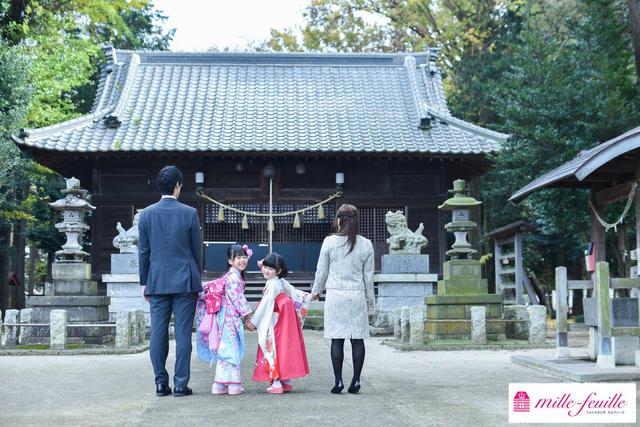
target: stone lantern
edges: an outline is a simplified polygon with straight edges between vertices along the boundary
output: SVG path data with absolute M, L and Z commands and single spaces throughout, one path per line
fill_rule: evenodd
M 450 250 L 445 253 L 453 259 L 457 259 L 464 255 L 470 259 L 473 254 L 477 252 L 467 240 L 468 232 L 473 229 L 477 228 L 477 224 L 470 220 L 470 209 L 483 203 L 474 198 L 464 194 L 466 189 L 466 181 L 459 179 L 454 181 L 452 190 L 448 190 L 454 195 L 445 201 L 438 209 L 452 211 L 452 220 L 444 226 L 446 230 L 453 233 L 455 237 L 455 241 Z
M 476 228 L 477 224 L 470 220 L 470 209 L 481 204 L 481 202 L 465 194 L 466 184 L 464 180 L 460 179 L 454 181 L 452 190 L 448 191 L 454 194 L 442 204 L 439 209 L 453 212 L 451 221 L 445 225 L 445 229 L 455 234 L 455 242 L 446 254 L 452 258 L 443 264 L 443 279 L 437 282 L 437 295 L 424 297 L 427 308 L 427 319 L 425 325 L 425 331 L 428 339 L 458 339 L 471 337 L 471 308 L 484 308 L 483 320 L 486 320 L 486 337 L 492 340 L 504 335 L 504 323 L 498 321 L 502 316 L 502 295 L 489 294 L 487 280 L 483 278 L 480 260 L 471 259 L 476 252 L 468 241 L 468 232 Z
M 61 250 L 55 252 L 59 262 L 68 262 L 81 263 L 85 261 L 89 254 L 82 250 L 82 241 L 84 232 L 91 228 L 84 222 L 85 212 L 95 209 L 86 199 L 88 191 L 80 188 L 80 181 L 73 177 L 66 180 L 66 188 L 60 191 L 66 197 L 48 204 L 55 210 L 62 211 L 63 217 L 63 221 L 54 225 L 59 231 L 66 234 L 66 241 Z
M 66 188 L 60 191 L 65 197 L 49 204 L 53 209 L 62 212 L 63 220 L 55 226 L 58 230 L 66 235 L 66 241 L 60 250 L 56 251 L 56 258 L 51 267 L 52 273 L 52 282 L 45 284 L 45 296 L 28 296 L 27 306 L 30 310 L 31 320 L 37 323 L 49 322 L 51 310 L 66 310 L 68 323 L 94 324 L 98 325 L 108 322 L 110 297 L 100 295 L 97 282 L 92 280 L 91 265 L 88 261 L 89 254 L 82 250 L 83 234 L 91 228 L 85 222 L 86 213 L 96 208 L 87 201 L 88 192 L 80 187 L 80 181 L 75 178 L 66 179 Z M 75 326 L 67 330 L 67 343 L 103 344 L 111 340 L 110 328 L 98 326 Z M 49 327 L 33 329 L 29 343 L 49 343 Z

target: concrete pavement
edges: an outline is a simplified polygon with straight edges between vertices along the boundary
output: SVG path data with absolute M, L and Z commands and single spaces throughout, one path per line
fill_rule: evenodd
M 191 383 L 196 395 L 189 397 L 156 397 L 148 352 L 129 355 L 78 356 L 0 356 L 0 425 L 132 425 L 176 426 L 193 425 L 399 425 L 442 425 L 471 426 L 507 425 L 508 387 L 509 382 L 560 382 L 565 381 L 537 371 L 512 364 L 509 358 L 515 353 L 508 351 L 455 351 L 401 352 L 384 345 L 378 337 L 368 340 L 361 395 L 333 395 L 329 393 L 333 380 L 329 351 L 330 341 L 322 338 L 322 333 L 304 330 L 311 375 L 294 383 L 294 393 L 282 395 L 268 395 L 264 392 L 265 384 L 250 381 L 256 350 L 256 333 L 247 333 L 247 355 L 243 366 L 246 394 L 239 396 L 211 396 L 212 373 L 206 365 L 193 356 Z M 351 377 L 350 345 L 346 343 L 344 376 L 347 385 Z M 517 354 L 552 355 L 555 349 L 519 350 Z M 173 347 L 168 362 L 170 375 L 173 367 Z

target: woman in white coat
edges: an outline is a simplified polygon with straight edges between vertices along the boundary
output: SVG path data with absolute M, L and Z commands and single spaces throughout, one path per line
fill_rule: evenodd
M 335 233 L 325 238 L 320 253 L 311 298 L 318 299 L 321 292 L 326 289 L 324 312 L 324 338 L 332 338 L 331 355 L 335 379 L 335 384 L 331 392 L 339 395 L 344 387 L 342 379 L 342 368 L 344 356 L 344 340 L 351 339 L 354 373 L 348 392 L 356 395 L 360 389 L 360 376 L 364 362 L 365 352 L 364 339 L 369 337 L 368 312 L 373 310 L 374 300 L 373 278 L 374 268 L 374 253 L 371 241 L 359 235 L 358 213 L 355 206 L 344 204 L 338 210 L 334 223 Z

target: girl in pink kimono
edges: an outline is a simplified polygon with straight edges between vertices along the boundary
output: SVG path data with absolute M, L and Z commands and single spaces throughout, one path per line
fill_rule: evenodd
M 198 317 L 197 350 L 199 356 L 204 360 L 216 365 L 212 394 L 217 395 L 224 394 L 237 395 L 243 393 L 240 365 L 245 353 L 244 344 L 244 330 L 243 323 L 247 321 L 252 311 L 244 295 L 244 274 L 251 251 L 248 246 L 232 245 L 227 248 L 227 255 L 229 268 L 227 273 L 221 278 L 206 285 L 204 293 L 204 303 L 199 304 Z M 207 322 L 209 318 L 211 323 L 210 327 L 201 327 L 202 322 Z M 247 324 L 247 329 L 255 330 L 252 326 Z M 216 312 L 207 314 L 207 304 L 210 311 Z M 206 333 L 207 328 L 211 330 Z M 210 308 L 215 305 L 215 309 Z
M 267 279 L 262 298 L 251 319 L 251 324 L 257 326 L 258 336 L 258 348 L 256 362 L 253 377 L 253 381 L 265 381 L 270 383 L 266 393 L 280 394 L 284 392 L 292 391 L 291 379 L 302 377 L 309 374 L 309 370 L 303 336 L 301 319 L 306 315 L 306 308 L 311 298 L 310 294 L 296 289 L 284 279 L 287 273 L 287 268 L 282 257 L 275 253 L 270 253 L 262 262 L 260 266 L 263 276 Z

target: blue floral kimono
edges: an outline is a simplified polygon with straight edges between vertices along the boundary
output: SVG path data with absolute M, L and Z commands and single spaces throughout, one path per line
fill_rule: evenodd
M 212 364 L 216 361 L 216 369 L 214 382 L 221 384 L 241 384 L 240 364 L 244 356 L 244 330 L 242 318 L 252 311 L 244 295 L 245 283 L 239 271 L 232 267 L 225 276 L 225 291 L 221 301 L 220 310 L 215 318 L 216 324 L 209 335 L 197 331 L 197 354 L 203 360 Z M 198 328 L 206 313 L 206 306 L 203 293 L 198 300 L 196 323 L 197 321 Z

